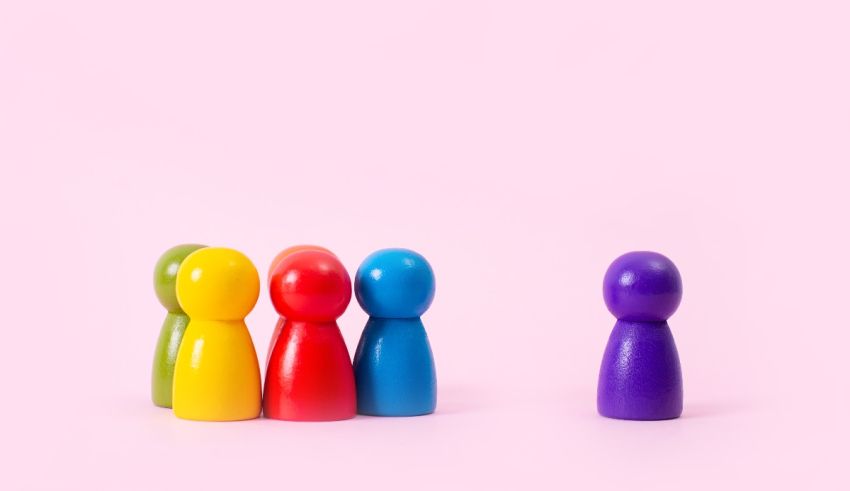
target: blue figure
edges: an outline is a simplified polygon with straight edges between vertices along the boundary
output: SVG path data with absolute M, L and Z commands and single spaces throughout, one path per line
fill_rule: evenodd
M 413 416 L 433 413 L 436 406 L 436 375 L 429 341 L 420 317 L 430 306 L 434 297 L 435 285 L 433 269 L 422 255 L 407 249 L 383 249 L 375 252 L 366 258 L 356 273 L 354 291 L 359 304 L 370 316 L 358 345 L 353 362 L 356 383 L 358 413 L 377 416 Z

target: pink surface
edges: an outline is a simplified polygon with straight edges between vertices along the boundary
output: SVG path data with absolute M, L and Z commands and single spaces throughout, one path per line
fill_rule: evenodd
M 255 489 L 540 489 L 847 488 L 848 405 L 848 166 L 850 162 L 850 10 L 845 2 L 522 2 L 238 2 L 10 2 L 0 3 L 0 139 L 3 282 L 1 489 Z M 264 420 L 210 425 L 179 420 L 149 402 L 150 364 L 163 312 L 152 291 L 152 266 L 162 250 L 181 241 L 230 246 L 247 253 L 263 273 L 278 250 L 297 243 L 319 243 L 335 251 L 352 273 L 369 251 L 386 246 L 413 247 L 431 260 L 437 275 L 437 300 L 424 318 L 435 353 L 440 388 L 437 414 L 415 419 L 358 418 L 344 423 L 302 424 Z M 683 419 L 657 423 L 614 422 L 595 415 L 595 377 L 613 320 L 601 301 L 601 277 L 614 256 L 633 249 L 655 249 L 673 258 L 684 276 L 684 303 L 671 321 L 683 364 L 686 400 Z M 262 360 L 276 319 L 264 284 L 260 302 L 247 321 Z M 351 352 L 367 318 L 355 303 L 339 322 Z

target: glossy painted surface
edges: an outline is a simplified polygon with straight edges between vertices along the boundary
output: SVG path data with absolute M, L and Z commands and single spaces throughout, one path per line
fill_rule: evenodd
M 216 321 L 193 319 L 184 335 L 177 361 L 174 382 L 174 412 L 179 418 L 209 421 L 231 421 L 258 418 L 261 407 L 261 381 L 256 353 L 248 330 L 243 321 Z
M 323 251 L 332 254 L 334 254 L 326 248 L 316 245 L 304 244 L 289 247 L 278 253 L 272 261 L 268 270 L 267 281 L 271 282 L 272 273 L 280 262 L 292 253 L 308 250 L 314 250 Z M 266 366 L 268 366 L 268 362 L 275 344 L 285 323 L 285 318 L 281 316 L 275 326 L 267 349 Z
M 266 360 L 266 367 L 267 369 L 275 344 L 276 344 L 285 325 L 286 320 L 283 316 L 279 316 L 274 328 L 268 344 Z
M 191 318 L 178 354 L 174 379 L 173 404 L 175 416 L 187 419 L 214 421 L 227 421 L 258 418 L 261 408 L 261 385 L 258 361 L 252 340 L 243 319 L 254 308 L 259 292 L 259 277 L 256 269 L 249 259 L 240 252 L 225 248 L 204 248 L 188 256 L 178 271 L 176 287 L 178 301 Z
M 271 275 L 270 292 L 274 307 L 286 321 L 272 350 L 267 369 L 263 402 L 265 417 L 298 421 L 321 421 L 347 419 L 356 415 L 356 395 L 353 372 L 348 351 L 335 320 L 346 310 L 351 298 L 351 280 L 344 267 L 332 253 L 316 250 L 304 250 L 288 255 L 278 263 Z
M 172 394 L 174 367 L 179 348 L 188 320 L 177 300 L 175 287 L 177 272 L 181 263 L 189 254 L 205 246 L 197 244 L 184 244 L 169 248 L 158 260 L 154 269 L 154 287 L 157 298 L 168 312 L 161 328 L 154 355 L 151 379 L 151 396 L 155 405 L 168 408 L 172 407 Z
M 358 398 L 358 413 L 379 416 L 412 416 L 432 413 L 436 406 L 436 375 L 430 343 L 420 318 L 400 319 L 377 318 L 371 317 L 368 322 L 361 337 L 354 359 L 355 375 Z
M 331 251 L 324 247 L 311 244 L 299 244 L 287 248 L 278 253 L 273 259 L 270 264 L 267 277 L 267 281 L 271 281 L 272 274 L 273 272 L 281 261 L 293 253 L 308 250 L 322 251 L 334 255 Z
M 603 296 L 607 307 L 612 314 L 620 320 L 657 322 L 666 320 L 678 309 L 682 296 L 682 283 L 680 273 L 673 262 L 659 253 L 643 251 L 624 254 L 613 261 L 606 272 L 603 282 Z
M 371 317 L 402 318 L 419 317 L 429 308 L 434 297 L 435 290 L 434 273 L 428 261 L 421 255 L 409 249 L 394 248 L 377 251 L 368 256 L 359 267 L 355 277 L 355 294 L 360 305 Z
M 155 350 L 151 381 L 151 392 L 154 405 L 167 408 L 172 408 L 172 399 L 174 370 L 178 353 L 189 319 L 186 314 L 169 312 L 166 316 L 160 331 Z
M 358 411 L 363 414 L 386 416 L 411 416 L 431 413 L 435 410 L 437 393 L 435 367 L 429 341 L 420 317 L 430 306 L 435 294 L 435 283 L 433 270 L 425 258 L 416 252 L 405 249 L 384 249 L 373 253 L 364 260 L 356 274 L 355 289 L 357 300 L 370 317 L 359 342 L 354 362 L 358 394 Z
M 682 284 L 680 275 L 672 261 L 660 254 L 652 252 L 632 252 L 617 258 L 607 270 L 603 284 L 603 294 L 607 306 L 618 318 L 607 344 L 600 369 L 597 396 L 597 407 L 600 414 L 610 418 L 637 420 L 656 420 L 678 418 L 683 410 L 683 386 L 679 356 L 672 334 L 666 320 L 677 308 L 682 298 Z
M 267 418 L 296 421 L 326 421 L 348 419 L 356 414 L 356 393 L 349 353 L 336 323 L 332 322 L 325 324 L 287 319 L 286 324 L 271 354 L 264 392 L 264 413 Z
M 255 306 L 259 293 L 259 277 L 256 269 L 249 259 L 239 251 L 220 247 L 208 247 L 190 254 L 181 265 L 177 275 L 176 286 L 177 297 L 180 305 L 191 318 L 215 320 L 242 320 Z

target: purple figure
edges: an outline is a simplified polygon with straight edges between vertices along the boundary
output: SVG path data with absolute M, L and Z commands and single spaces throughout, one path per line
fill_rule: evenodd
M 614 260 L 606 272 L 603 284 L 603 295 L 608 310 L 618 319 L 609 338 L 600 369 L 597 399 L 598 412 L 604 417 L 632 420 L 659 420 L 676 418 L 681 415 L 683 404 L 682 376 L 678 354 L 672 334 L 666 321 L 676 310 L 682 298 L 682 283 L 678 268 L 666 257 L 656 252 L 629 252 Z

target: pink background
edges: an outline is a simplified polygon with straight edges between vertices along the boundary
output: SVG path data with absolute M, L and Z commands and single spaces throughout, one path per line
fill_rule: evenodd
M 484 1 L 142 2 L 13 0 L 0 3 L 0 143 L 3 283 L 1 489 L 266 489 L 588 489 L 847 488 L 848 385 L 848 166 L 850 162 L 850 11 L 845 1 L 594 2 Z M 160 253 L 173 244 L 195 241 L 238 248 L 254 260 L 263 277 L 273 254 L 294 243 L 319 243 L 336 251 L 352 274 L 368 252 L 387 246 L 413 247 L 430 259 L 437 273 L 437 300 L 424 318 L 435 353 L 440 388 L 437 414 L 416 419 L 359 418 L 339 423 L 300 424 L 263 420 L 226 424 L 185 422 L 149 403 L 150 360 L 164 312 L 152 294 L 152 266 Z M 672 320 L 685 376 L 685 413 L 678 421 L 639 423 L 603 419 L 595 414 L 596 376 L 613 320 L 601 301 L 601 275 L 617 254 L 636 249 L 661 250 L 677 263 L 685 281 L 684 303 Z M 263 295 L 247 321 L 262 360 L 276 318 L 263 281 Z M 355 302 L 339 322 L 351 352 L 367 319 Z

